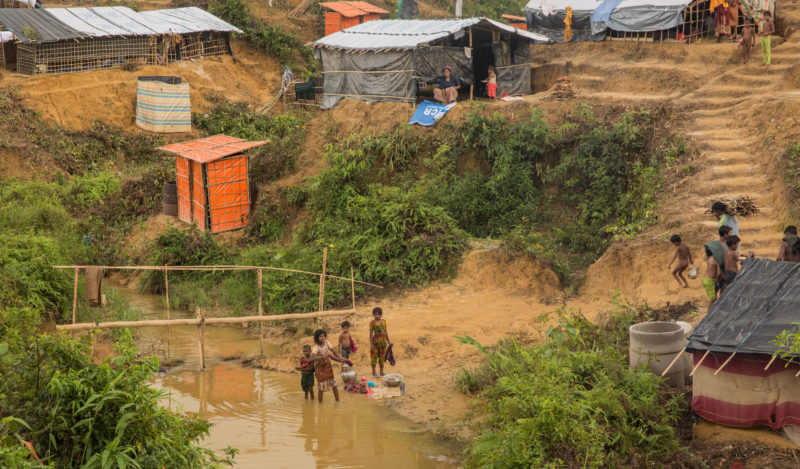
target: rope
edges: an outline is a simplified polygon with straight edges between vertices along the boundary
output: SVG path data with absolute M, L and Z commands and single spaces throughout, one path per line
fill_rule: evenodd
M 323 94 L 326 96 L 356 97 L 365 97 L 384 98 L 388 98 L 409 101 L 413 101 L 417 98 L 409 98 L 397 96 L 373 95 L 350 94 L 326 93 Z
M 337 73 L 341 73 L 364 74 L 371 74 L 392 73 L 411 73 L 416 70 L 407 70 L 385 71 L 362 71 L 340 70 L 336 71 L 323 71 L 322 74 Z

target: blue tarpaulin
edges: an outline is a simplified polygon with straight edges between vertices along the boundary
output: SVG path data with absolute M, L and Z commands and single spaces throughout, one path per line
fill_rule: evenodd
M 606 0 L 594 9 L 591 16 L 591 23 L 597 23 L 608 22 L 611 14 L 616 7 L 623 1 L 621 0 Z
M 434 124 L 446 114 L 457 103 L 452 103 L 448 105 L 440 104 L 432 102 L 426 100 L 422 102 L 416 110 L 408 124 L 417 124 L 425 126 L 430 126 Z

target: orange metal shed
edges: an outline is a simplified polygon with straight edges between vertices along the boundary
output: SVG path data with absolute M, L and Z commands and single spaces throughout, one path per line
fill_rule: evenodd
M 379 19 L 381 14 L 388 14 L 389 12 L 366 2 L 360 1 L 341 1 L 339 2 L 328 2 L 320 3 L 320 5 L 332 11 L 325 12 L 325 35 L 329 35 L 341 30 L 372 20 Z
M 505 14 L 501 17 L 509 21 L 509 25 L 518 29 L 523 30 L 527 30 L 527 21 L 525 17 L 523 17 L 512 15 Z
M 176 154 L 176 177 L 178 197 L 178 216 L 181 221 L 195 224 L 202 229 L 208 229 L 215 233 L 241 228 L 248 224 L 250 203 L 249 194 L 248 161 L 244 150 L 266 144 L 264 141 L 252 142 L 224 135 L 218 135 L 210 137 L 159 147 L 159 149 Z

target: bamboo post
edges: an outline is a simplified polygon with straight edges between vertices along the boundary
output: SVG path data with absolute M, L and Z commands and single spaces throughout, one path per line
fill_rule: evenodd
M 170 307 L 169 291 L 168 274 L 168 270 L 165 264 L 164 268 L 165 284 L 165 296 L 166 304 L 167 320 L 171 320 Z M 167 329 L 168 334 L 167 337 L 167 361 L 171 366 L 171 328 L 168 324 Z
M 796 377 L 800 377 L 800 371 L 799 371 L 794 375 L 795 379 Z
M 736 354 L 736 352 L 733 352 L 719 368 L 714 372 L 714 376 L 715 376 L 732 360 Z
M 767 371 L 768 369 L 773 363 L 776 360 L 777 356 L 778 355 L 773 355 L 773 356 L 766 366 L 765 365 L 764 371 Z
M 324 300 L 325 280 L 326 274 L 327 252 L 327 246 L 323 250 L 323 260 L 322 273 L 320 277 L 319 303 L 318 312 L 322 312 L 324 307 Z M 317 315 L 314 322 L 315 324 L 315 330 L 319 328 L 319 315 Z
M 258 313 L 259 317 L 263 316 L 263 269 L 258 269 L 257 273 L 258 275 Z M 259 322 L 259 332 L 260 352 L 260 356 L 264 356 L 264 345 L 263 326 L 263 322 Z
M 79 269 L 75 267 L 74 272 L 74 283 L 73 302 L 72 319 L 72 323 L 74 324 L 76 323 L 77 301 L 78 287 L 78 283 Z
M 710 352 L 710 347 L 706 352 L 701 358 L 692 370 L 689 376 L 692 376 L 701 365 L 702 363 L 709 354 Z
M 684 347 L 681 352 L 680 351 L 672 361 L 661 374 L 662 375 L 659 376 L 664 377 L 667 373 L 677 362 L 682 356 L 686 349 Z
M 205 320 L 205 314 L 203 310 L 198 307 L 197 310 L 198 317 L 200 320 L 198 327 L 198 335 L 199 343 L 200 359 L 201 369 L 205 369 L 205 346 L 204 342 Z
M 351 269 L 351 291 L 352 305 L 352 309 L 354 310 L 356 309 L 355 298 L 355 291 L 354 270 L 352 266 L 351 265 L 350 271 Z

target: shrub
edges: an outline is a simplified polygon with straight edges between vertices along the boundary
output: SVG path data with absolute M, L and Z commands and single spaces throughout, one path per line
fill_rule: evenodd
M 628 325 L 641 318 L 644 312 L 621 306 L 598 325 L 587 320 L 577 311 L 559 311 L 556 325 L 549 328 L 542 343 L 525 347 L 512 340 L 503 342 L 493 351 L 480 346 L 485 354 L 483 364 L 475 370 L 462 370 L 457 377 L 463 390 L 478 393 L 479 408 L 488 418 L 487 424 L 469 448 L 466 460 L 469 467 L 494 468 L 530 467 L 615 467 L 652 466 L 683 450 L 676 439 L 674 426 L 685 403 L 682 396 L 671 396 L 661 392 L 661 378 L 644 370 L 636 370 L 628 368 L 624 345 Z M 470 338 L 459 338 L 466 343 L 476 343 Z

